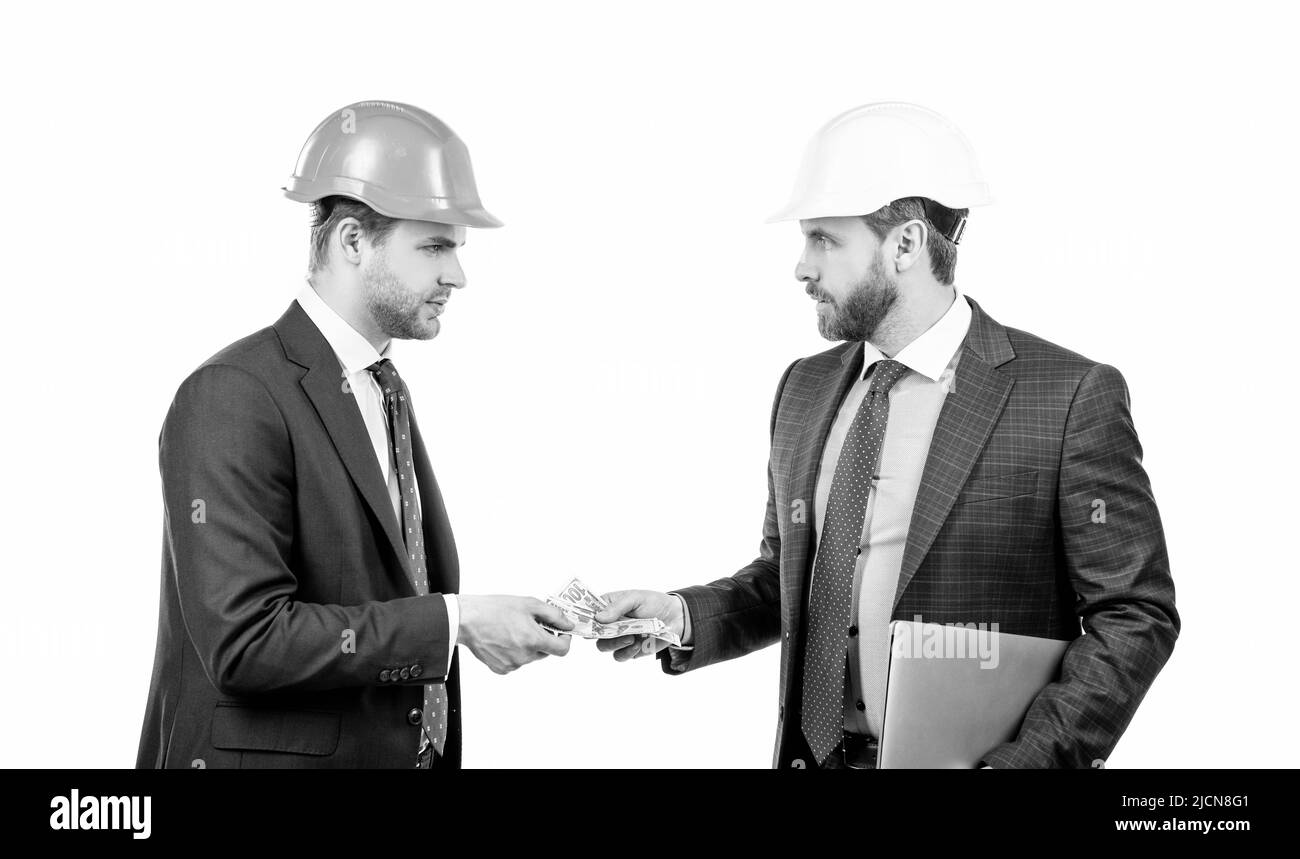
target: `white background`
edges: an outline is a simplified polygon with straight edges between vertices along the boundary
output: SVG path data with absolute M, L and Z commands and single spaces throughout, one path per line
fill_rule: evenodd
M 508 226 L 471 233 L 462 255 L 470 287 L 454 296 L 437 340 L 397 345 L 456 532 L 466 592 L 548 594 L 576 574 L 599 589 L 679 587 L 729 575 L 756 555 L 764 506 L 768 411 L 781 372 L 793 358 L 823 350 L 811 304 L 791 274 L 802 244 L 795 225 L 762 223 L 786 198 L 805 139 L 828 118 L 861 102 L 903 98 L 948 114 L 974 142 L 997 201 L 972 213 L 956 279 L 994 318 L 1118 367 L 1125 375 L 1165 529 L 1185 632 L 1109 762 L 1110 767 L 1300 766 L 1294 743 L 1297 571 L 1292 550 L 1296 505 L 1294 337 L 1297 176 L 1295 17 L 1284 3 L 765 3 L 660 2 L 620 3 L 211 4 L 205 14 L 177 6 L 61 5 L 8 11 L 0 56 L 5 375 L 3 557 L 7 613 L 0 634 L 0 766 L 133 766 L 155 643 L 162 527 L 156 436 L 177 384 L 212 352 L 278 318 L 303 281 L 308 213 L 280 193 L 307 133 L 328 113 L 362 98 L 414 102 L 446 120 L 470 146 L 485 205 Z M 649 659 L 621 666 L 580 640 L 571 653 L 498 678 L 464 653 L 465 766 L 768 767 L 776 719 L 776 648 L 674 680 Z

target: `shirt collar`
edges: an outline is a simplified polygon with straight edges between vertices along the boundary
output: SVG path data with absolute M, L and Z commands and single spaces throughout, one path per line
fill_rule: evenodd
M 383 353 L 377 352 L 367 339 L 355 329 L 321 298 L 309 281 L 302 288 L 296 297 L 297 301 L 328 342 L 348 376 L 367 371 L 368 367 L 383 358 L 392 359 L 394 339 L 390 339 Z
M 894 359 L 932 381 L 939 381 L 964 341 L 968 332 L 972 315 L 971 308 L 960 291 L 954 288 L 954 300 L 944 315 L 928 329 L 900 350 Z M 886 358 L 871 342 L 864 342 L 863 365 L 864 374 L 876 361 Z

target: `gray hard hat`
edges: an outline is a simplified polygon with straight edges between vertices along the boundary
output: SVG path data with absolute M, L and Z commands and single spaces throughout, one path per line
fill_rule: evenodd
M 389 217 L 486 228 L 502 226 L 502 222 L 485 210 L 479 198 L 466 145 L 445 123 L 421 108 L 395 102 L 367 101 L 351 104 L 330 115 L 316 127 L 302 148 L 293 176 L 283 190 L 288 198 L 300 202 L 313 202 L 334 194 L 354 198 Z

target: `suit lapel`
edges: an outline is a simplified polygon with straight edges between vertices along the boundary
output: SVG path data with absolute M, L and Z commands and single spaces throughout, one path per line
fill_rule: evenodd
M 932 544 L 975 464 L 1005 406 L 1015 381 L 994 369 L 1014 357 L 1005 329 L 985 314 L 974 300 L 968 298 L 972 311 L 972 319 L 955 376 L 955 389 L 946 399 L 935 428 L 913 511 L 893 606 L 894 609 Z
M 791 501 L 802 500 L 807 514 L 799 527 L 805 531 L 805 539 L 783 539 L 783 549 L 788 548 L 788 556 L 783 558 L 782 569 L 787 572 L 784 582 L 788 606 L 802 606 L 805 580 L 813 552 L 813 536 L 816 484 L 820 470 L 824 446 L 836 414 L 848 391 L 862 371 L 863 347 L 860 341 L 845 347 L 838 363 L 818 381 L 802 425 L 789 472 L 786 497 Z M 794 617 L 799 618 L 802 612 L 796 611 Z
M 328 342 L 295 300 L 275 325 L 289 358 L 308 370 L 299 382 L 319 415 L 336 450 L 363 499 L 381 525 L 396 558 L 400 560 L 406 587 L 410 589 L 410 570 L 404 543 L 388 490 L 382 479 L 370 438 L 352 392 L 344 386 L 343 369 Z

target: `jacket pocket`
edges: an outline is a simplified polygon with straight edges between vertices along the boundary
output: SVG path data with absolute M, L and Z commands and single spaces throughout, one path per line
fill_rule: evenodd
M 976 478 L 967 481 L 955 501 L 955 505 L 1000 499 L 1036 493 L 1038 472 L 1032 470 L 1017 473 Z
M 219 749 L 260 751 L 319 756 L 332 755 L 338 747 L 341 724 L 341 713 L 321 710 L 263 708 L 217 703 L 212 724 L 212 745 Z

